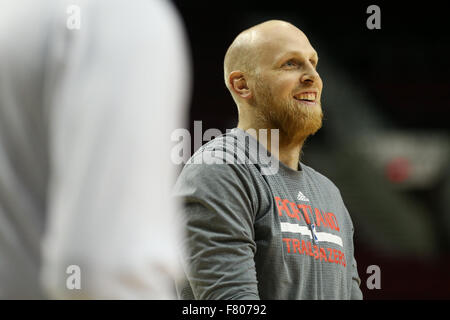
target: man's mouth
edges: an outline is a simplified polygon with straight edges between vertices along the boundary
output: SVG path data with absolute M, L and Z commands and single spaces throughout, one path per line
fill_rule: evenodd
M 316 104 L 317 94 L 316 92 L 303 92 L 295 95 L 294 94 L 294 99 L 295 99 L 303 103 L 310 105 Z

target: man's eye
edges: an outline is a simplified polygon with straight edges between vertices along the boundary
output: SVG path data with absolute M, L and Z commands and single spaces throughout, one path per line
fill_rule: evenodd
M 290 67 L 296 66 L 298 64 L 293 60 L 289 60 L 283 64 L 283 66 Z

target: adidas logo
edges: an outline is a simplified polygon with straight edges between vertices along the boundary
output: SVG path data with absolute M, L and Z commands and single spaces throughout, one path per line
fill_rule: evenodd
M 301 191 L 300 190 L 297 196 L 297 200 L 304 201 L 305 201 L 309 202 L 310 201 L 307 197 L 303 195 Z

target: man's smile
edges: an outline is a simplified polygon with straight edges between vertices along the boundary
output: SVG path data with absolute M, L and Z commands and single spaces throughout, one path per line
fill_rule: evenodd
M 307 91 L 299 93 L 295 95 L 294 94 L 294 99 L 295 99 L 300 102 L 307 105 L 315 105 L 317 101 L 317 92 L 315 91 Z

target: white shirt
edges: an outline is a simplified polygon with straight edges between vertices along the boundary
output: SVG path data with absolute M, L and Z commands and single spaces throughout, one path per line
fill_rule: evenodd
M 169 195 L 176 173 L 170 158 L 170 133 L 181 126 L 186 115 L 189 86 L 187 45 L 180 20 L 171 5 L 163 1 L 149 0 L 39 0 L 1 0 L 0 17 L 0 299 L 70 298 L 107 299 L 175 299 L 171 279 L 180 276 L 177 245 L 182 235 L 177 213 L 177 205 Z M 73 287 L 73 276 L 79 276 L 80 281 Z M 71 266 L 76 266 L 80 272 L 75 274 Z

